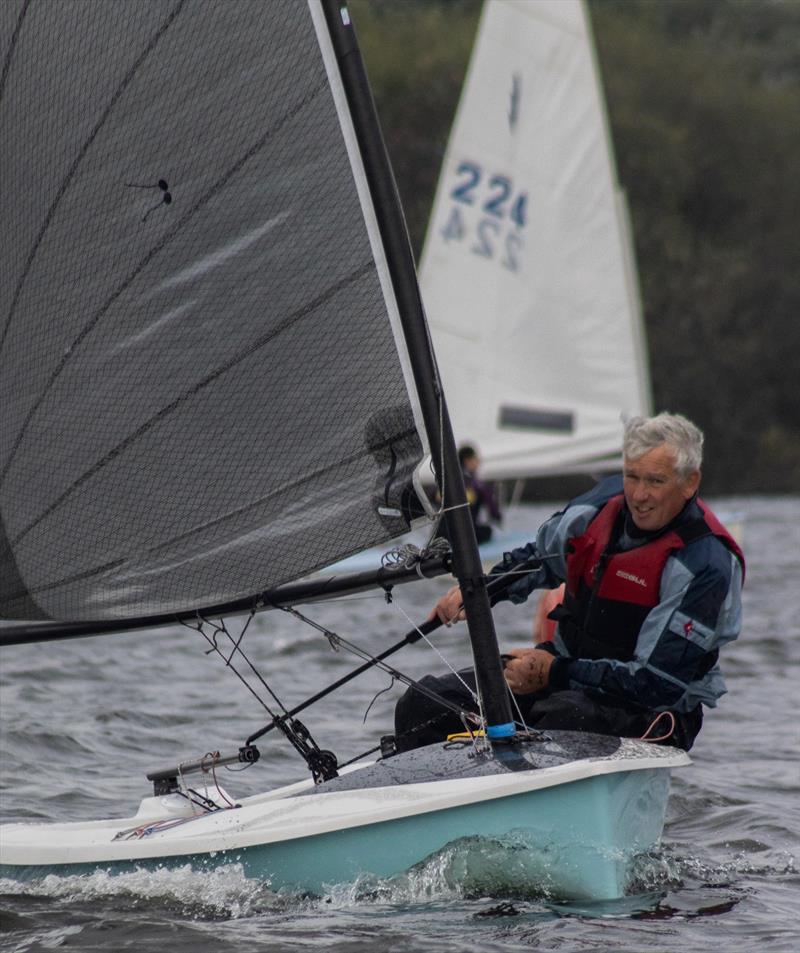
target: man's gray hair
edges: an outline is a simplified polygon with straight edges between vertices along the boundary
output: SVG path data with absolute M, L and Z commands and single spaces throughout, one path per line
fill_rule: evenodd
M 674 451 L 676 471 L 680 479 L 687 479 L 693 472 L 701 470 L 704 437 L 702 431 L 686 418 L 680 415 L 663 412 L 653 417 L 633 417 L 625 423 L 623 442 L 623 454 L 626 459 L 635 460 L 664 443 L 668 444 Z

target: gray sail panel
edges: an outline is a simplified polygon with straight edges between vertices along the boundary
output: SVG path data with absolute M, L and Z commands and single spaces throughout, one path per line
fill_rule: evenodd
M 15 146 L 0 153 L 0 193 L 5 223 L 0 244 L 0 615 L 9 618 L 92 620 L 138 617 L 223 603 L 284 583 L 405 530 L 407 521 L 396 513 L 406 499 L 422 448 L 377 268 L 309 10 L 295 0 L 250 4 L 203 2 L 100 2 L 74 4 L 2 4 L 0 29 L 4 67 L 0 89 L 0 139 Z

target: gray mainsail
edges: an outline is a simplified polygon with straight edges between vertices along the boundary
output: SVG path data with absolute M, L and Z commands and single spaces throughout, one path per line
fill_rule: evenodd
M 404 531 L 412 474 L 427 449 L 381 247 L 330 48 L 316 6 L 293 0 L 243 4 L 196 0 L 42 3 L 8 0 L 0 6 L 0 194 L 4 225 L 0 244 L 0 617 L 17 619 L 104 620 L 138 618 L 230 602 L 291 580 Z

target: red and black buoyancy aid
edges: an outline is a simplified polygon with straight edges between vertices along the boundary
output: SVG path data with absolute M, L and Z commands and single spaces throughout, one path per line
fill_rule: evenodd
M 567 559 L 567 579 L 564 603 L 551 615 L 559 620 L 559 633 L 572 657 L 589 659 L 606 658 L 628 661 L 632 659 L 640 630 L 646 616 L 660 602 L 660 583 L 664 565 L 671 554 L 698 539 L 711 535 L 718 537 L 740 560 L 744 570 L 744 558 L 740 547 L 721 523 L 702 501 L 696 500 L 702 516 L 681 523 L 639 546 L 627 551 L 613 551 L 613 544 L 619 537 L 625 517 L 623 509 L 624 496 L 620 494 L 612 498 L 603 506 L 582 535 L 570 540 L 572 549 Z

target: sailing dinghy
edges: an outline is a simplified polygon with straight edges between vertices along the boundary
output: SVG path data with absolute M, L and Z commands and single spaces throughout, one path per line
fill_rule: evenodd
M 273 885 L 315 890 L 365 874 L 394 874 L 465 838 L 498 840 L 524 850 L 539 885 L 556 897 L 607 898 L 626 891 L 631 857 L 659 841 L 672 768 L 689 763 L 686 753 L 640 741 L 566 732 L 531 733 L 515 721 L 505 686 L 490 604 L 462 484 L 453 436 L 420 300 L 403 220 L 346 6 L 334 0 L 282 0 L 248 5 L 199 0 L 89 2 L 74 6 L 10 0 L 0 7 L 4 63 L 0 86 L 4 220 L 0 290 L 0 613 L 3 646 L 183 623 L 197 629 L 233 670 L 245 656 L 247 625 L 254 614 L 451 570 L 461 585 L 478 681 L 478 715 L 462 711 L 466 737 L 397 755 L 387 741 L 380 759 L 339 769 L 334 754 L 321 748 L 272 692 L 261 704 L 275 716 L 232 754 L 188 759 L 150 773 L 153 790 L 132 817 L 86 823 L 8 824 L 0 832 L 0 875 L 22 879 L 56 873 L 236 864 Z M 414 569 L 308 580 L 318 568 L 407 531 L 415 509 L 415 473 L 427 453 L 434 460 L 453 555 L 422 554 Z M 271 730 L 280 731 L 305 760 L 313 779 L 239 800 L 220 787 L 215 770 L 223 764 L 257 762 L 256 740 Z M 365 662 L 383 666 L 393 647 Z
M 480 446 L 484 478 L 515 479 L 570 473 L 596 473 L 621 467 L 621 419 L 651 413 L 650 382 L 636 270 L 626 202 L 618 178 L 589 19 L 582 0 L 537 0 L 533 3 L 495 0 L 485 5 L 445 156 L 420 264 L 420 284 L 457 438 Z

